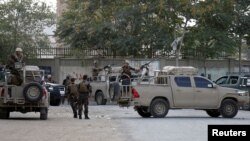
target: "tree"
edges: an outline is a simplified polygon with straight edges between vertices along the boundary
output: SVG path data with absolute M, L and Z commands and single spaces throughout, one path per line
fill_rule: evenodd
M 45 27 L 49 27 L 55 23 L 55 14 L 51 11 L 49 6 L 48 6 L 43 2 L 39 2 L 32 0 L 7 0 L 9 1 L 4 1 L 0 3 L 0 50 L 1 48 L 0 57 L 0 61 L 5 62 L 8 54 L 10 54 L 18 46 L 24 49 L 25 56 L 29 57 L 31 50 L 34 54 L 39 52 L 32 50 L 34 47 L 41 47 L 40 44 L 48 46 L 48 38 L 43 31 Z
M 250 28 L 250 1 L 248 0 L 232 0 L 233 6 L 234 6 L 233 10 L 233 14 L 232 15 L 233 21 L 231 25 L 231 34 L 233 35 L 236 42 L 236 46 L 238 47 L 239 57 L 239 73 L 241 72 L 241 68 L 242 50 L 242 41 L 243 39 L 248 40 L 250 31 L 249 26 Z

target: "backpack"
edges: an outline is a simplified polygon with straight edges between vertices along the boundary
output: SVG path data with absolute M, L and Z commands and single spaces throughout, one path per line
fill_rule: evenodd
M 78 94 L 77 85 L 75 84 L 71 84 L 70 86 L 69 84 L 70 94 L 71 95 L 76 96 Z
M 88 85 L 83 82 L 80 82 L 79 85 L 79 92 L 82 93 L 88 93 L 89 91 L 88 87 L 86 86 Z

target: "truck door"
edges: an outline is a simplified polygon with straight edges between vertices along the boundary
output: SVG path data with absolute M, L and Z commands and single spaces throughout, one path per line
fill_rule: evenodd
M 179 107 L 183 108 L 188 107 L 193 107 L 194 105 L 194 92 L 193 88 L 191 84 L 191 80 L 189 76 L 175 76 L 171 83 L 172 87 L 173 94 L 174 104 L 175 107 Z
M 194 99 L 195 107 L 198 108 L 216 108 L 216 107 L 218 104 L 219 99 L 219 95 L 217 89 L 213 87 L 213 83 L 209 80 L 203 77 L 196 76 L 194 77 L 195 89 L 195 101 Z

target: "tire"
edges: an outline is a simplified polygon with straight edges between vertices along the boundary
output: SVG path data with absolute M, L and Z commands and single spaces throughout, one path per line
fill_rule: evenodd
M 47 120 L 48 116 L 48 108 L 41 108 L 40 111 L 40 119 L 43 120 Z
M 119 98 L 119 94 L 120 88 L 119 83 L 114 83 L 110 85 L 109 93 L 110 97 L 111 100 L 114 101 L 118 99 Z
M 99 91 L 101 92 L 97 92 L 96 97 L 96 101 L 97 105 L 106 105 L 107 100 L 104 99 L 104 97 L 103 92 Z
M 167 101 L 163 99 L 159 99 L 160 98 L 153 100 L 153 101 L 150 106 L 150 112 L 154 118 L 164 118 L 167 114 L 169 110 L 169 105 L 168 101 Z
M 25 99 L 26 100 L 30 102 L 38 102 L 40 99 L 41 101 L 41 99 L 43 95 L 43 87 L 38 83 L 29 83 L 29 84 L 25 86 L 23 91 L 23 95 Z
M 227 100 L 223 100 L 221 104 L 220 111 L 220 112 L 222 116 L 222 117 L 227 118 L 232 118 L 236 116 L 238 112 L 238 106 L 235 100 L 229 99 L 225 99 Z
M 147 108 L 139 107 L 136 109 L 138 114 L 142 117 L 144 118 L 148 118 L 151 117 L 151 113 L 149 112 L 147 112 Z
M 0 110 L 0 119 L 8 119 L 10 117 L 10 113 L 8 109 L 2 108 Z
M 214 109 L 208 109 L 210 110 L 206 110 L 206 113 L 211 117 L 219 117 L 221 115 L 219 111 L 220 110 Z

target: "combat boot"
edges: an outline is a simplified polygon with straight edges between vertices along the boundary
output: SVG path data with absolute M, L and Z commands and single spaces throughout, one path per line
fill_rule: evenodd
M 90 119 L 87 114 L 86 116 L 85 114 L 85 119 Z
M 77 116 L 78 115 L 74 114 L 74 118 L 77 118 Z
M 82 115 L 79 115 L 79 119 L 82 119 Z

